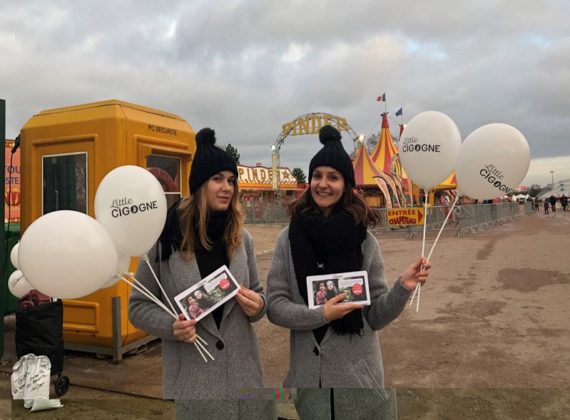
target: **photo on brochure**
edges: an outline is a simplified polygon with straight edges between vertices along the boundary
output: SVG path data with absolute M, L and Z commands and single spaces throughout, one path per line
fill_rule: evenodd
M 187 319 L 194 319 L 198 321 L 235 296 L 240 286 L 229 270 L 227 266 L 224 265 L 197 283 L 175 296 L 175 301 Z
M 307 276 L 307 284 L 309 308 L 315 308 L 323 305 L 330 299 L 341 293 L 346 293 L 346 298 L 341 303 L 357 303 L 365 305 L 370 305 L 370 296 L 367 271 L 357 271 L 355 272 L 350 272 L 311 276 Z

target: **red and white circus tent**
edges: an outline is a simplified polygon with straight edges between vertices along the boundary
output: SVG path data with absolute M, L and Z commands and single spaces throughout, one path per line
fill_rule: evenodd
M 384 173 L 390 175 L 401 191 L 404 198 L 403 203 L 404 206 L 413 202 L 412 189 L 412 184 L 402 166 L 399 158 L 398 149 L 394 143 L 391 134 L 388 119 L 388 112 L 381 113 L 382 119 L 381 129 L 378 137 L 378 141 L 374 150 L 371 155 L 374 165 Z M 400 136 L 403 129 L 403 123 L 400 127 Z
M 398 180 L 377 168 L 367 151 L 365 146 L 362 143 L 357 149 L 353 164 L 355 175 L 356 187 L 363 190 L 370 189 L 379 189 L 384 199 L 382 203 L 370 203 L 373 205 L 384 205 L 388 208 L 397 207 L 401 207 L 403 202 L 405 202 L 401 187 Z
M 392 174 L 392 162 L 393 158 L 398 152 L 398 150 L 394 144 L 390 130 L 387 115 L 389 113 L 385 112 L 381 114 L 382 118 L 381 130 L 378 137 L 378 141 L 374 150 L 371 155 L 371 159 L 377 167 L 385 173 Z

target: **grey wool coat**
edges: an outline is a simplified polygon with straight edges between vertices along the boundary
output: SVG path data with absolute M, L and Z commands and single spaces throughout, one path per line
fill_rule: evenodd
M 264 316 L 267 306 L 258 314 L 253 317 L 246 316 L 235 298 L 225 303 L 219 331 L 211 313 L 197 323 L 197 332 L 208 344 L 207 348 L 216 360 L 205 363 L 193 344 L 180 341 L 172 333 L 173 317 L 138 291 L 132 288 L 129 305 L 129 319 L 137 327 L 163 340 L 163 391 L 165 399 L 184 400 L 237 400 L 242 389 L 263 388 L 263 371 L 257 338 L 251 324 Z M 172 253 L 168 260 L 155 263 L 156 247 L 147 255 L 166 293 L 170 299 L 202 279 L 195 257 L 188 261 L 183 259 L 178 251 Z M 255 254 L 251 235 L 244 229 L 242 244 L 230 259 L 229 269 L 237 281 L 261 295 L 265 301 L 265 296 L 258 278 Z M 168 307 L 167 297 L 162 294 L 145 262 L 140 261 L 136 273 L 136 279 L 146 287 Z M 171 301 L 179 313 L 176 304 Z
M 289 228 L 285 228 L 278 236 L 271 266 L 268 276 L 268 318 L 272 323 L 290 329 L 290 366 L 284 382 L 284 387 L 309 388 L 371 388 L 380 389 L 384 387 L 384 378 L 381 351 L 377 331 L 390 323 L 401 313 L 411 293 L 398 280 L 390 290 L 384 279 L 383 262 L 378 243 L 369 231 L 362 245 L 363 259 L 363 267 L 368 273 L 371 300 L 372 304 L 363 308 L 364 328 L 362 333 L 341 335 L 333 332 L 332 327 L 328 329 L 320 344 L 317 344 L 312 330 L 326 324 L 323 314 L 323 307 L 309 309 L 299 293 L 290 247 L 288 235 Z

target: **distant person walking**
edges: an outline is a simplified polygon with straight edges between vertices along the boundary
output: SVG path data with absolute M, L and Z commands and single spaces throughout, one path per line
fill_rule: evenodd
M 555 212 L 556 210 L 556 197 L 552 194 L 549 198 L 550 203 L 552 210 L 552 212 Z
M 535 197 L 534 200 L 534 211 L 537 212 L 539 211 L 539 201 L 537 197 Z
M 568 197 L 563 194 L 562 195 L 560 199 L 560 202 L 564 212 L 566 212 L 566 209 L 568 205 Z
M 548 215 L 549 213 L 549 203 L 548 199 L 545 199 L 544 204 L 544 214 Z

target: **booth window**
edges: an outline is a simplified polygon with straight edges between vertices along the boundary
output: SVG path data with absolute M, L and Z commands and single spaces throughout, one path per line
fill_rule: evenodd
M 87 214 L 87 153 L 78 153 L 76 154 L 67 154 L 43 156 L 42 165 L 43 189 L 43 214 L 61 210 L 73 210 Z
M 158 179 L 165 193 L 167 201 L 168 208 L 179 198 L 181 197 L 180 174 L 181 170 L 181 158 L 179 157 L 152 154 L 147 157 L 146 165 L 148 170 Z

